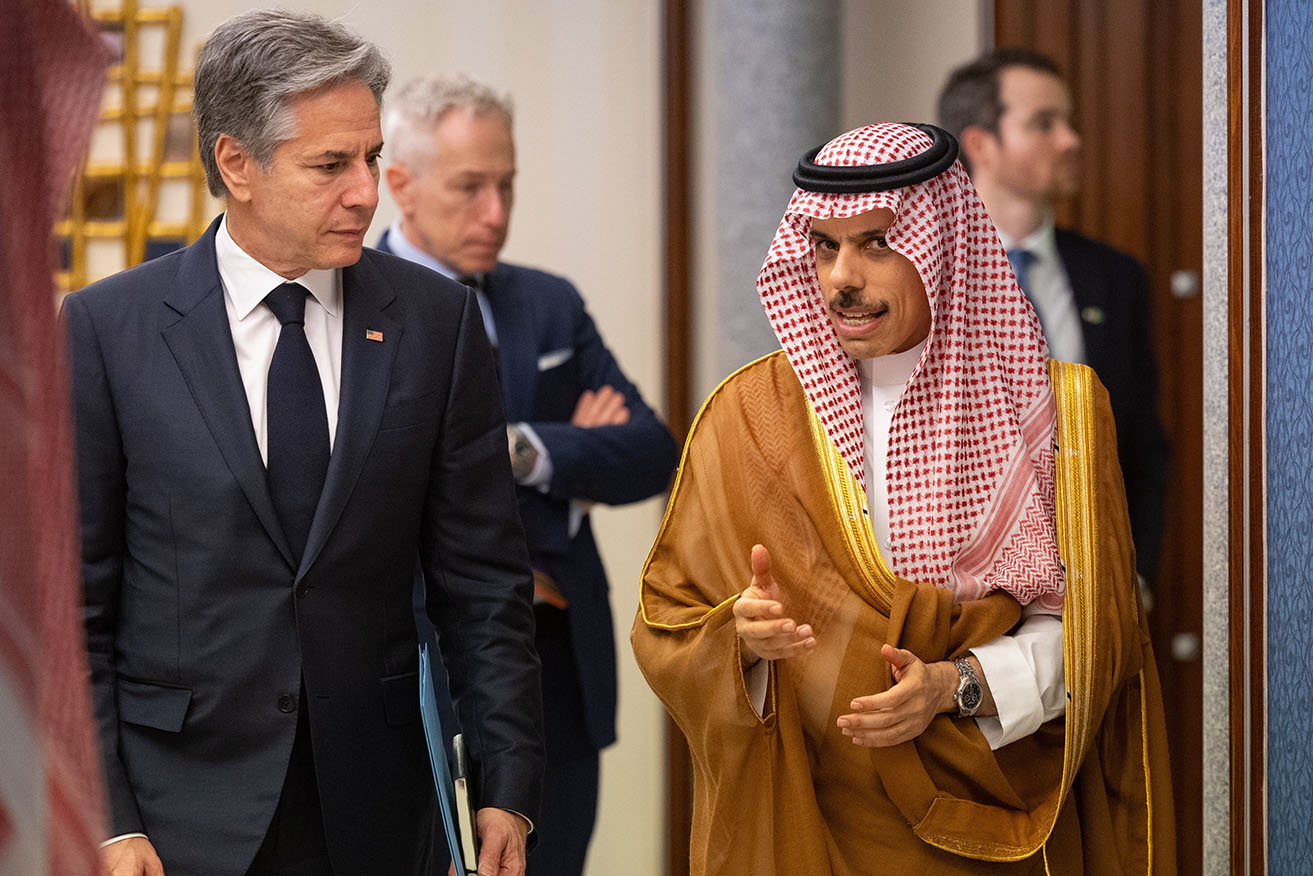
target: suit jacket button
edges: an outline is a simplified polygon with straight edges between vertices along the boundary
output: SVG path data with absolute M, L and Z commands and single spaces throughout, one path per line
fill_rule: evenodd
M 309 585 L 302 584 L 296 591 L 296 596 L 299 598 L 305 598 L 309 593 L 311 589 Z
M 278 700 L 278 706 L 280 711 L 284 713 L 291 713 L 297 711 L 297 700 L 295 696 L 290 694 L 282 694 Z

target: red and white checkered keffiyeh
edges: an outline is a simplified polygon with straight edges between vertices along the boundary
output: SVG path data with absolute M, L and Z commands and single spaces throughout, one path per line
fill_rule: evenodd
M 791 199 L 756 283 L 773 327 L 817 415 L 860 485 L 865 483 L 864 436 L 860 378 L 856 362 L 844 353 L 828 317 L 818 282 L 810 231 L 812 218 L 845 218 L 886 207 L 896 215 L 885 236 L 889 245 L 916 266 L 931 302 L 932 324 L 925 350 L 905 389 L 891 423 L 887 467 L 893 571 L 904 578 L 950 588 L 959 601 L 978 598 L 999 587 L 1026 604 L 1038 598 L 1045 609 L 1061 608 L 1064 578 L 1056 544 L 1054 493 L 1054 402 L 1046 369 L 1047 350 L 1037 317 L 1017 285 L 993 225 L 960 162 L 928 181 L 884 192 L 830 195 L 798 190 Z M 834 166 L 868 166 L 909 158 L 930 146 L 930 135 L 904 124 L 862 126 L 831 141 L 816 156 L 815 163 Z

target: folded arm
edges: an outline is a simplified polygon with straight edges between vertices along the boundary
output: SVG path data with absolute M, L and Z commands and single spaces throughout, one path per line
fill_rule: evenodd
M 580 499 L 615 505 L 638 501 L 665 490 L 678 459 L 678 449 L 669 431 L 643 399 L 637 388 L 629 381 L 605 345 L 591 318 L 580 308 L 572 338 L 583 389 L 569 421 L 532 420 L 528 422 L 550 458 L 551 473 L 547 488 L 552 497 L 563 500 Z

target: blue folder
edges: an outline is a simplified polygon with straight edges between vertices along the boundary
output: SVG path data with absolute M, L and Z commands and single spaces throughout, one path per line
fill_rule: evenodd
M 447 760 L 444 741 L 447 737 L 443 730 L 438 713 L 433 690 L 432 669 L 426 644 L 421 642 L 419 646 L 419 677 L 421 714 L 444 831 L 450 851 L 455 873 L 460 874 L 476 873 L 477 861 L 471 862 L 475 867 L 466 867 L 462 857 L 460 837 L 457 829 L 455 787 Z

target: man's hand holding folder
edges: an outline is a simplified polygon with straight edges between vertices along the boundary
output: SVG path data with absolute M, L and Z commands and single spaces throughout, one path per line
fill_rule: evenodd
M 529 825 L 526 818 L 514 812 L 491 807 L 478 808 L 477 769 L 460 733 L 451 738 L 455 760 L 455 776 L 450 772 L 440 739 L 444 737 L 432 694 L 431 668 L 426 647 L 420 645 L 420 705 L 442 820 L 452 858 L 452 873 L 461 876 L 524 876 Z

